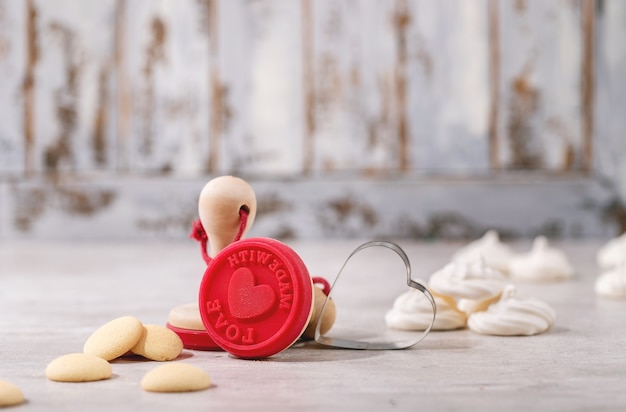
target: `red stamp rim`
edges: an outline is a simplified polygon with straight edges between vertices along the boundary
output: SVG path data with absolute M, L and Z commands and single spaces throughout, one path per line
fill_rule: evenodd
M 199 305 L 202 321 L 209 335 L 217 345 L 237 357 L 251 359 L 268 357 L 278 353 L 292 345 L 301 335 L 308 323 L 312 312 L 313 300 L 313 285 L 305 264 L 293 249 L 279 241 L 267 238 L 253 238 L 233 242 L 213 258 L 206 270 L 200 286 Z
M 166 327 L 176 333 L 182 340 L 184 348 L 193 350 L 212 351 L 217 351 L 221 350 L 220 346 L 216 344 L 207 332 L 203 330 L 196 330 L 181 328 L 174 326 L 167 322 Z

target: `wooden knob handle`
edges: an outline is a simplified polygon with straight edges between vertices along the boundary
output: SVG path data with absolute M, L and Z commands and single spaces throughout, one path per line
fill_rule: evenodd
M 212 179 L 204 187 L 199 195 L 198 209 L 200 220 L 208 236 L 210 251 L 209 255 L 213 257 L 233 241 L 240 227 L 240 209 L 244 208 L 248 213 L 247 224 L 242 236 L 246 233 L 253 223 L 256 213 L 257 206 L 255 193 L 250 185 L 242 179 L 231 176 L 223 176 Z
M 311 339 L 315 339 L 315 331 L 317 327 L 319 317 L 323 306 L 326 301 L 327 296 L 321 288 L 314 286 L 314 295 L 313 312 L 308 325 L 303 333 L 303 336 Z M 335 322 L 336 316 L 336 309 L 332 297 L 327 304 L 320 322 L 321 323 L 320 330 L 321 334 L 323 335 L 329 331 Z

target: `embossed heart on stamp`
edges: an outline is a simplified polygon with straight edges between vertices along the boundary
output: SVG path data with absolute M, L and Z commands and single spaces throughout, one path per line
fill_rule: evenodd
M 233 316 L 239 319 L 252 319 L 260 316 L 266 313 L 274 306 L 276 299 L 275 293 L 269 285 L 256 285 L 253 272 L 248 267 L 241 267 L 234 272 L 229 282 L 228 293 L 228 302 L 230 310 Z

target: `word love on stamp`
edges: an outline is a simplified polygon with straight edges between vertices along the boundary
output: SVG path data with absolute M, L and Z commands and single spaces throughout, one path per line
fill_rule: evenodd
M 313 285 L 306 266 L 296 252 L 286 245 L 276 240 L 267 238 L 252 238 L 234 242 L 225 248 L 211 260 L 205 272 L 200 288 L 199 305 L 202 321 L 210 337 L 223 349 L 240 358 L 253 359 L 268 357 L 280 352 L 290 346 L 299 338 L 309 322 L 313 307 Z

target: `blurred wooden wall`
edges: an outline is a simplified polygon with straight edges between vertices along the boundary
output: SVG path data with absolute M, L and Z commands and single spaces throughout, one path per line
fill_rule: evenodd
M 236 174 L 251 181 L 259 198 L 259 218 L 252 234 L 281 237 L 471 237 L 493 227 L 510 236 L 604 236 L 626 230 L 626 135 L 626 44 L 626 2 L 619 0 L 442 0 L 0 0 L 0 239 L 184 236 L 196 212 L 197 193 L 213 175 Z

